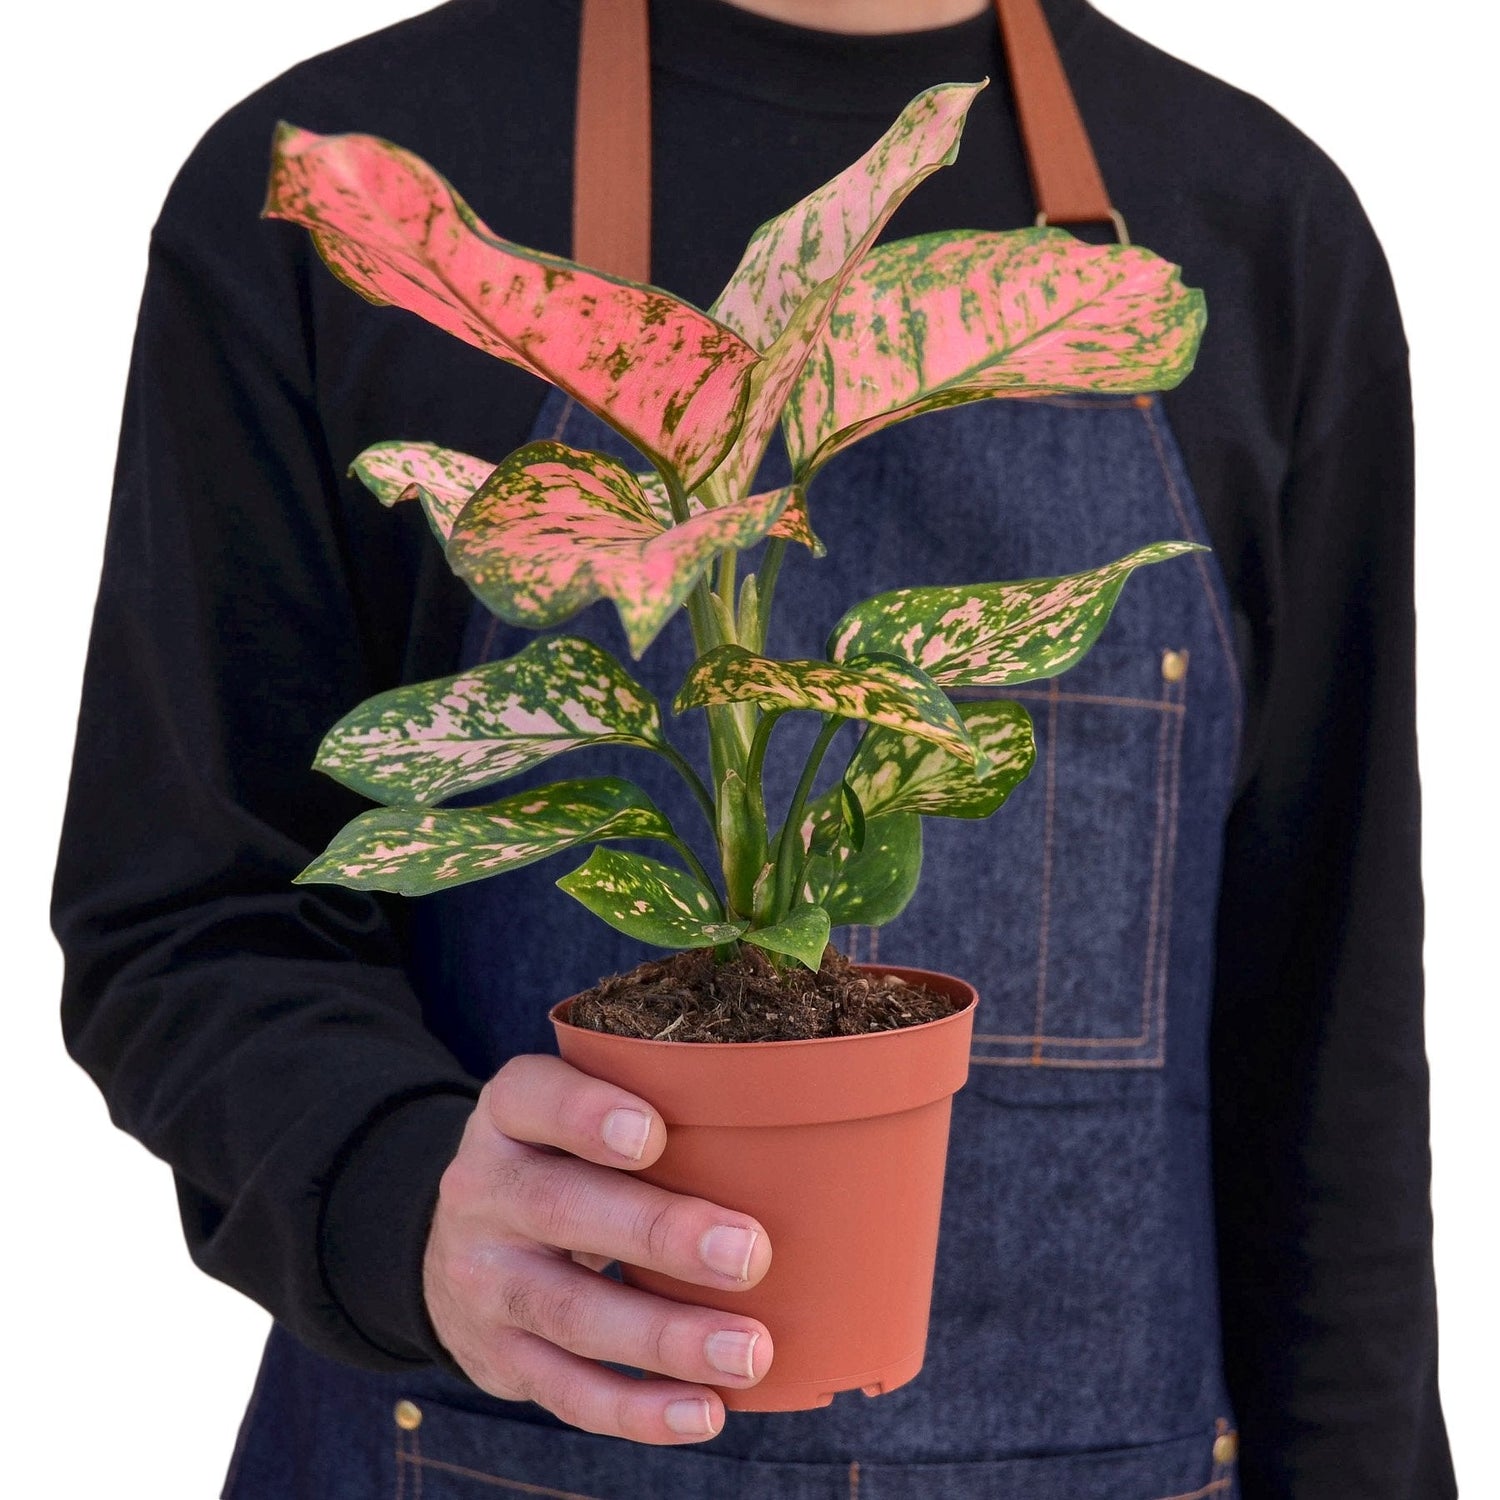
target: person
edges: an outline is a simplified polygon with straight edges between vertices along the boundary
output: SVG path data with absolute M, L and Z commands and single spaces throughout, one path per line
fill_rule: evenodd
M 824 615 L 885 586 L 1120 554 L 1112 542 L 1203 532 L 1213 561 L 1133 581 L 1085 677 L 1031 692 L 1045 768 L 1000 816 L 1006 858 L 966 827 L 935 832 L 923 890 L 882 942 L 915 961 L 929 930 L 1008 982 L 987 987 L 970 1084 L 959 1096 L 927 1368 L 909 1387 L 807 1413 L 728 1419 L 712 1386 L 752 1385 L 773 1361 L 775 1332 L 734 1313 L 734 1289 L 763 1275 L 775 1250 L 762 1224 L 637 1181 L 666 1138 L 653 1108 L 550 1057 L 546 1006 L 638 955 L 572 926 L 548 866 L 412 903 L 290 880 L 364 802 L 309 768 L 324 730 L 364 696 L 520 649 L 449 573 L 414 506 L 382 512 L 343 468 L 370 441 L 407 435 L 498 458 L 535 432 L 606 448 L 614 435 L 530 376 L 339 286 L 295 226 L 258 220 L 274 123 L 383 135 L 437 166 L 496 231 L 521 244 L 568 253 L 577 8 L 456 1 L 297 65 L 223 115 L 183 164 L 153 229 L 54 893 L 66 1041 L 125 1127 L 171 1164 L 193 1259 L 276 1316 L 226 1495 L 461 1493 L 472 1481 L 576 1495 L 1177 1495 L 1446 1497 L 1455 1493 L 1437 1388 L 1422 1021 L 1411 585 L 1412 488 L 1406 346 L 1383 255 L 1347 181 L 1316 147 L 1261 103 L 1164 55 L 1077 0 L 1043 3 L 1106 179 L 1135 239 L 1182 265 L 1210 309 L 1199 365 L 1180 388 L 1145 402 L 983 402 L 918 419 L 851 449 L 810 494 L 830 558 L 783 580 L 787 650 L 817 650 Z M 986 76 L 955 163 L 921 185 L 881 236 L 1030 224 L 1035 214 L 994 12 L 976 0 L 881 0 L 855 33 L 837 0 L 651 0 L 654 282 L 707 308 L 757 225 L 853 161 L 922 87 Z M 598 1271 L 621 1259 L 723 1290 L 722 1316 L 647 1299 Z M 567 627 L 613 639 L 600 609 Z

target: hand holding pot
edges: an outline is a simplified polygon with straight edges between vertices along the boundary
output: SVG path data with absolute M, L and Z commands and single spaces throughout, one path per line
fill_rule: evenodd
M 635 1095 L 584 1074 L 554 1056 L 525 1054 L 509 1061 L 484 1088 L 441 1184 L 425 1260 L 424 1285 L 429 1316 L 446 1349 L 479 1387 L 503 1399 L 533 1401 L 580 1429 L 655 1444 L 680 1444 L 714 1437 L 724 1424 L 723 1400 L 706 1384 L 748 1389 L 766 1373 L 772 1359 L 771 1339 L 764 1325 L 746 1317 L 683 1304 L 617 1283 L 596 1273 L 614 1259 L 725 1292 L 725 1303 L 763 1278 L 772 1258 L 767 1234 L 754 1218 L 632 1179 L 628 1172 L 655 1163 L 666 1143 L 666 1128 L 656 1111 Z M 595 1363 L 606 1360 L 669 1376 L 636 1380 Z

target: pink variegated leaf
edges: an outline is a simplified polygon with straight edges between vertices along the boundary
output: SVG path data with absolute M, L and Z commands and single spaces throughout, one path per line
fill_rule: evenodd
M 989 764 L 971 739 L 959 713 L 947 696 L 919 669 L 902 662 L 864 658 L 836 663 L 807 660 L 777 660 L 759 656 L 738 645 L 725 643 L 704 654 L 692 665 L 673 704 L 674 710 L 725 703 L 752 702 L 770 710 L 809 710 L 885 726 L 942 746 L 983 772 Z
M 314 765 L 342 783 L 380 802 L 399 805 L 425 805 L 518 773 L 562 753 L 591 744 L 623 743 L 659 751 L 665 744 L 657 702 L 610 653 L 583 638 L 563 636 L 535 640 L 517 654 L 443 678 L 401 686 L 365 700 L 327 731 Z
M 482 806 L 463 808 L 380 808 L 360 814 L 338 833 L 321 856 L 294 878 L 294 883 L 330 883 L 416 896 L 517 869 L 580 844 L 620 839 L 677 840 L 673 826 L 641 789 L 618 778 L 601 777 L 559 782 L 515 794 Z
M 970 585 L 943 585 L 892 590 L 864 601 L 848 610 L 831 631 L 827 647 L 830 660 L 855 663 L 872 653 L 892 653 L 912 663 L 944 687 L 995 687 L 1055 677 L 1082 659 L 1101 634 L 1128 579 L 1136 569 L 1208 548 L 1184 540 L 1151 543 L 1098 568 L 1066 576 Z
M 725 498 L 737 496 L 751 482 L 791 389 L 843 285 L 900 204 L 930 174 L 955 160 L 968 109 L 988 80 L 975 84 L 942 84 L 919 93 L 868 151 L 841 173 L 757 229 L 728 283 L 709 311 L 766 356 L 753 373 L 744 425 L 729 456 L 712 481 Z
M 826 554 L 826 547 L 813 531 L 801 488 L 793 487 L 776 522 L 767 533 L 767 537 L 798 542 L 819 558 Z M 655 471 L 634 474 L 655 514 L 665 528 L 674 524 L 670 501 L 664 481 Z M 709 508 L 696 494 L 687 497 L 689 516 L 697 516 Z M 747 503 L 758 506 L 771 504 L 771 495 L 782 491 L 768 492 L 749 497 Z
M 601 596 L 614 601 L 634 655 L 639 657 L 722 549 L 749 547 L 766 535 L 786 503 L 790 490 L 769 491 L 714 510 L 704 510 L 678 526 L 665 527 L 636 478 L 611 457 L 544 439 L 521 448 L 501 463 L 458 517 L 446 548 L 450 564 L 495 613 L 512 623 L 538 628 L 558 623 Z
M 389 507 L 400 501 L 419 499 L 430 526 L 440 542 L 446 543 L 458 514 L 495 467 L 494 463 L 428 442 L 393 440 L 372 444 L 355 457 L 347 472 L 359 478 L 384 506 Z
M 371 302 L 401 306 L 475 346 L 559 386 L 692 488 L 720 462 L 741 425 L 750 373 L 760 360 L 750 344 L 707 314 L 659 289 L 625 281 L 503 239 L 487 227 L 447 181 L 422 159 L 379 137 L 354 134 L 323 136 L 280 121 L 274 139 L 270 180 L 262 216 L 286 219 L 307 226 L 329 269 Z
M 1202 292 L 1182 286 L 1178 268 L 1138 246 L 1090 245 L 1059 229 L 1029 229 L 1005 232 L 938 233 L 892 242 L 873 250 L 846 284 L 788 402 L 784 420 L 788 451 L 800 481 L 856 439 L 924 411 L 981 398 L 1069 391 L 1124 393 L 1168 389 L 1186 377 L 1193 365 L 1205 318 Z

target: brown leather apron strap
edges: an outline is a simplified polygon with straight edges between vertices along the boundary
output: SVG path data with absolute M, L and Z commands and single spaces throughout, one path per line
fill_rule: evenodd
M 643 284 L 650 281 L 651 167 L 649 0 L 582 0 L 576 116 L 572 259 Z M 1112 221 L 1122 241 L 1126 238 L 1124 222 L 1112 205 L 1039 0 L 994 0 L 1041 224 Z
M 572 259 L 641 284 L 650 282 L 651 166 L 649 19 L 647 0 L 582 0 L 575 138 Z
M 1073 223 L 1111 220 L 1124 240 L 1123 221 L 1113 208 L 1050 29 L 1039 0 L 993 0 L 1003 39 L 1011 84 L 1038 210 L 1038 223 Z

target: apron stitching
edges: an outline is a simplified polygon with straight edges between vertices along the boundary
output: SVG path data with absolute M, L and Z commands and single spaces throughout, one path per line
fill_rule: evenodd
M 1155 797 L 1156 807 L 1150 902 L 1148 912 L 1142 997 L 1142 1030 L 1149 1031 L 1148 1011 L 1157 986 L 1158 961 L 1161 949 L 1161 924 L 1163 904 L 1164 858 L 1168 804 L 1168 748 L 1170 741 L 1171 716 L 1163 715 L 1159 726 Z M 1172 686 L 1168 683 L 1166 693 L 1169 698 Z
M 396 1433 L 394 1453 L 396 1477 L 394 1496 L 394 1500 L 404 1500 L 405 1484 L 405 1456 L 402 1430 L 398 1427 Z
M 878 962 L 879 936 L 880 928 L 871 926 L 868 931 L 868 962 L 873 963 Z
M 598 1498 L 571 1491 L 553 1488 L 510 1479 L 441 1460 L 417 1456 L 412 1462 L 460 1477 L 470 1479 L 515 1493 L 541 1497 L 545 1500 L 598 1500 Z
M 1031 1063 L 1040 1064 L 1042 1060 L 1041 1038 L 1044 1027 L 1051 898 L 1056 779 L 1056 754 L 1059 698 L 1057 689 L 1053 686 L 1048 693 L 1048 736 L 1046 793 L 1041 888 L 1041 907 L 1038 954 L 1038 973 Z
M 419 1431 L 414 1430 L 411 1434 L 411 1451 L 413 1464 L 412 1473 L 413 1482 L 412 1487 L 412 1500 L 421 1500 L 423 1481 L 422 1458 Z
M 849 1472 L 849 1500 L 859 1500 L 860 1470 L 859 1462 L 855 1461 L 850 1463 Z
M 1164 872 L 1165 896 L 1160 937 L 1161 961 L 1159 966 L 1157 1006 L 1158 1024 L 1157 1060 L 1164 1063 L 1168 1013 L 1167 994 L 1170 968 L 1171 927 L 1175 885 L 1175 858 L 1179 821 L 1181 785 L 1182 745 L 1185 730 L 1185 712 L 1176 718 L 1172 752 L 1170 758 L 1170 810 L 1167 822 L 1167 843 Z M 1179 692 L 1185 699 L 1187 678 L 1185 673 L 1180 682 L 1168 690 Z
M 1011 689 L 1007 690 L 1007 697 L 1019 699 L 1028 697 L 1038 701 L 1050 701 L 1055 697 L 1059 702 L 1080 703 L 1095 705 L 1154 710 L 1166 714 L 1183 713 L 1185 705 L 1168 700 L 1066 692 L 1061 690 L 1055 694 L 1035 689 Z
M 1232 687 L 1232 707 L 1233 739 L 1237 760 L 1242 736 L 1243 689 L 1238 658 L 1209 570 L 1208 559 L 1199 552 L 1194 558 L 1224 656 Z M 1180 523 L 1190 540 L 1201 541 L 1188 517 L 1176 482 L 1167 459 L 1164 445 L 1151 406 L 1138 407 L 1145 422 L 1165 480 L 1168 494 Z

